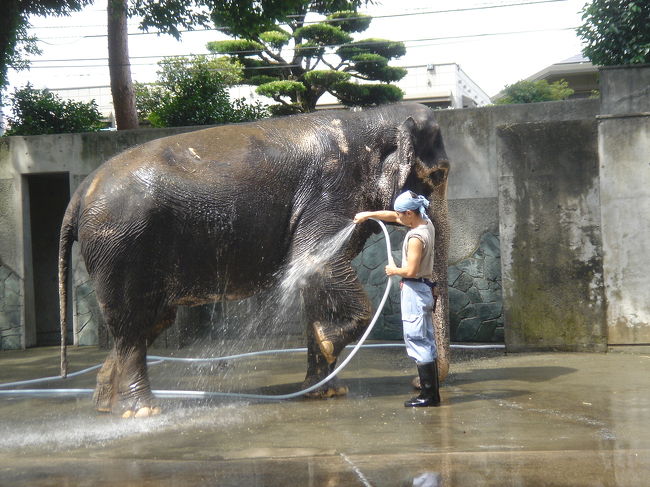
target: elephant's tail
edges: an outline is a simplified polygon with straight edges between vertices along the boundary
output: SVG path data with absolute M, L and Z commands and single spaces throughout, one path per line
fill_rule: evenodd
M 75 192 L 66 210 L 62 223 L 60 234 L 58 267 L 59 289 L 60 312 L 61 356 L 60 368 L 61 378 L 67 377 L 67 350 L 66 346 L 67 338 L 68 312 L 68 280 L 71 258 L 71 251 L 73 243 L 77 238 L 77 227 L 80 199 L 79 192 Z

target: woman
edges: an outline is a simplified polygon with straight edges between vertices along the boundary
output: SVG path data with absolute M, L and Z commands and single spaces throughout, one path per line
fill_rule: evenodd
M 402 251 L 402 263 L 400 267 L 388 264 L 384 269 L 388 276 L 396 275 L 401 277 L 401 309 L 404 337 L 407 353 L 416 362 L 421 385 L 421 394 L 404 402 L 404 407 L 418 407 L 439 406 L 440 402 L 437 362 L 437 351 L 433 331 L 432 314 L 436 305 L 432 290 L 435 285 L 432 281 L 432 273 L 434 258 L 435 229 L 426 212 L 430 202 L 423 196 L 407 191 L 397 197 L 394 204 L 394 211 L 386 210 L 361 212 L 356 214 L 353 221 L 357 224 L 373 218 L 388 222 L 395 222 L 411 228 L 405 236 Z

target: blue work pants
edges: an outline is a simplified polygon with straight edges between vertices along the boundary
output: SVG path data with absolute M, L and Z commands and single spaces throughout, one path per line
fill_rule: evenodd
M 401 281 L 401 310 L 403 325 L 403 334 L 408 356 L 414 359 L 417 364 L 432 363 L 437 357 L 437 350 L 434 337 L 432 313 L 434 308 L 434 299 L 430 287 L 423 282 Z

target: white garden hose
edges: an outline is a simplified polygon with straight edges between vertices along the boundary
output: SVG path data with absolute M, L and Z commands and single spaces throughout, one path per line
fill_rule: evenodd
M 384 293 L 374 316 L 366 330 L 355 346 L 349 345 L 345 348 L 353 348 L 350 353 L 328 376 L 317 383 L 305 389 L 293 393 L 276 395 L 198 391 L 168 390 L 157 390 L 151 391 L 157 396 L 163 398 L 198 398 L 231 397 L 266 400 L 284 400 L 299 397 L 317 389 L 335 377 L 352 359 L 360 348 L 397 347 L 404 347 L 404 343 L 396 344 L 378 344 L 364 345 L 365 341 L 371 332 L 382 311 L 390 292 L 392 279 L 388 277 Z M 19 387 L 27 385 L 66 379 L 56 376 L 0 384 L 0 395 L 21 396 L 70 396 L 89 395 L 93 393 L 93 389 L 4 389 L 10 387 Z M 220 357 L 206 358 L 180 358 L 157 356 L 149 356 L 148 366 L 168 361 L 175 362 L 208 362 L 232 360 L 247 357 L 272 354 L 302 352 L 307 351 L 306 347 L 252 352 Z M 388 232 L 385 225 L 379 220 L 371 218 L 379 223 L 384 234 L 389 264 L 394 265 Z M 506 348 L 502 345 L 451 345 L 452 348 Z M 67 375 L 68 379 L 99 369 L 102 365 L 96 365 Z
M 309 387 L 299 391 L 287 394 L 275 395 L 268 395 L 237 393 L 210 392 L 200 391 L 159 391 L 161 397 L 202 397 L 233 396 L 251 399 L 266 399 L 281 400 L 290 399 L 302 396 L 317 389 L 331 380 L 349 363 L 363 344 L 371 332 L 382 311 L 390 292 L 392 278 L 388 277 L 384 293 L 371 322 L 364 333 L 348 355 L 327 377 Z M 386 245 L 388 262 L 394 266 L 389 235 L 385 225 L 379 220 L 371 218 L 378 222 L 384 234 Z
M 287 394 L 275 395 L 199 391 L 181 391 L 165 390 L 153 391 L 158 397 L 199 398 L 224 397 L 237 397 L 250 399 L 283 400 L 302 396 L 317 389 L 335 377 L 351 360 L 370 334 L 384 306 L 389 294 L 391 285 L 391 277 L 387 281 L 383 296 L 372 320 L 357 344 L 346 358 L 326 377 L 312 386 L 296 392 Z M 76 395 L 93 393 L 92 389 L 47 389 L 39 390 L 31 389 L 29 390 L 0 390 L 0 394 L 12 394 L 45 395 L 49 394 L 56 395 L 70 394 Z M 372 218 L 377 221 L 382 229 L 385 237 L 388 260 L 390 264 L 394 265 L 388 232 L 382 221 Z M 26 385 L 38 380 L 30 381 L 25 381 L 2 384 L 0 387 Z M 88 369 L 68 375 L 71 377 L 88 371 Z M 232 359 L 232 357 L 221 357 L 220 360 Z M 100 366 L 94 366 L 89 369 L 95 369 Z M 258 352 L 255 354 L 262 354 L 266 352 Z M 48 381 L 54 378 L 44 378 Z

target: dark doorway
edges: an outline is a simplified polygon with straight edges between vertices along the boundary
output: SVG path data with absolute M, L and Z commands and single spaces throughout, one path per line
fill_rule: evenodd
M 58 286 L 58 256 L 60 227 L 70 196 L 69 173 L 47 173 L 27 176 L 29 194 L 31 249 L 34 291 L 34 317 L 36 332 L 36 346 L 56 345 L 60 343 L 60 328 Z M 71 339 L 72 319 L 68 319 L 69 331 L 67 335 Z M 70 304 L 68 309 L 71 316 Z M 70 302 L 70 291 L 68 295 Z

